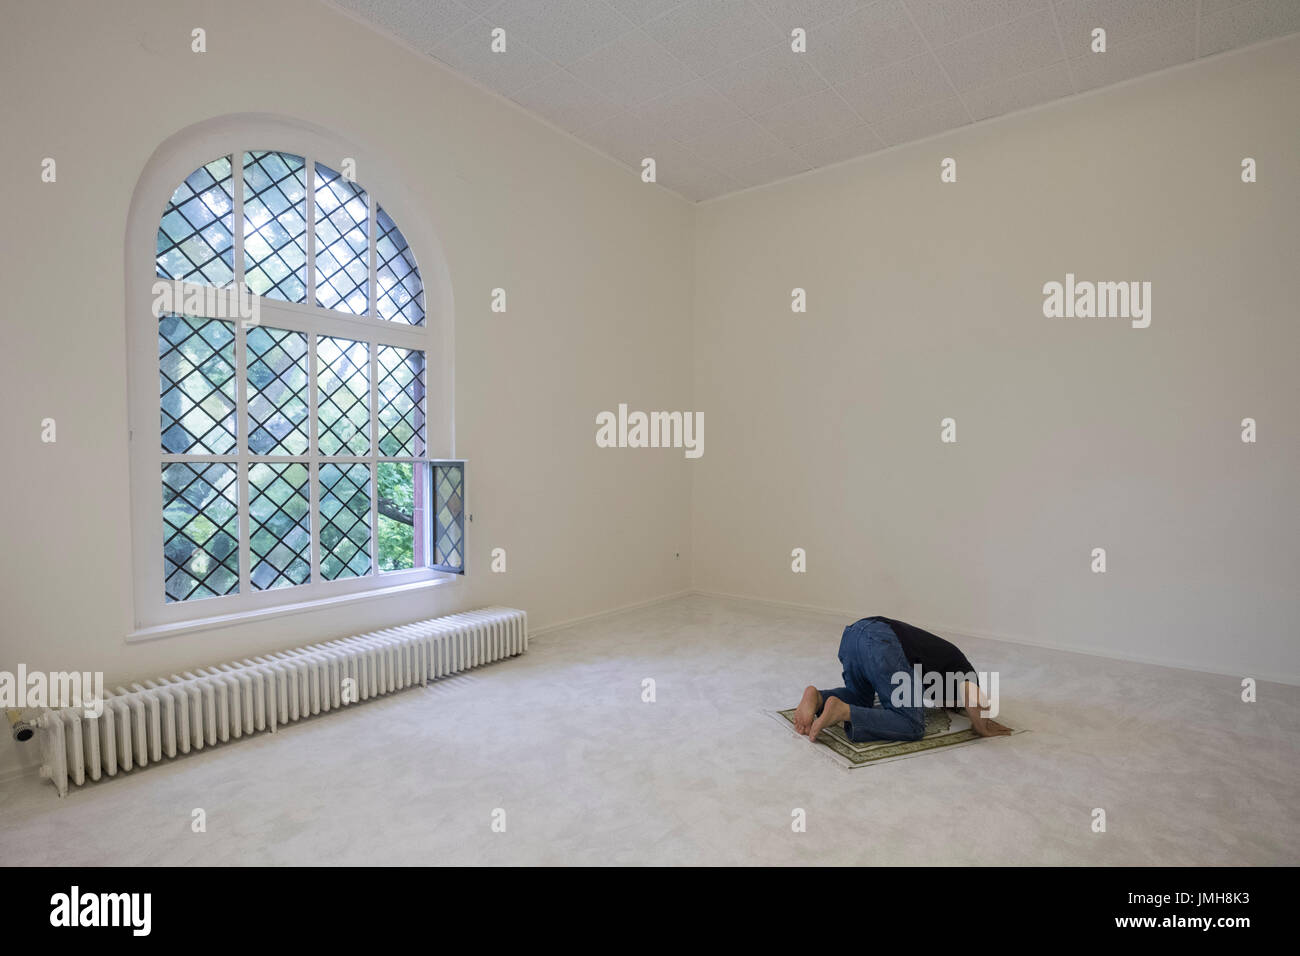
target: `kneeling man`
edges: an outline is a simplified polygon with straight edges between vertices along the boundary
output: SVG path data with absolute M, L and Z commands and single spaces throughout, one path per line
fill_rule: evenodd
M 934 673 L 941 675 L 942 706 L 963 710 L 979 736 L 1009 735 L 1012 729 L 981 715 L 981 703 L 974 668 L 959 648 L 944 639 L 900 621 L 877 616 L 860 620 L 844 630 L 839 652 L 845 687 L 822 690 L 810 685 L 806 689 L 794 717 L 795 730 L 815 742 L 821 730 L 831 723 L 844 723 L 846 735 L 853 741 L 878 740 L 918 741 L 925 734 L 924 701 L 910 699 L 914 665 L 920 663 L 924 680 Z M 894 675 L 903 674 L 910 690 L 902 707 L 894 702 L 893 691 L 899 680 Z M 873 706 L 873 698 L 879 695 L 880 707 Z

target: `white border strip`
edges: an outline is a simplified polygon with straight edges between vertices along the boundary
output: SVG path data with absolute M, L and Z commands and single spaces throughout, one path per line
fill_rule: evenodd
M 576 626 L 622 613 L 649 607 L 689 596 L 698 592 L 688 588 L 646 600 L 565 620 L 538 628 L 529 630 L 529 638 L 530 642 L 538 636 Z
M 1108 652 L 1071 644 L 1053 643 L 963 627 L 955 627 L 933 622 L 914 622 L 917 626 L 936 633 L 1027 646 L 1103 659 L 1157 666 L 1198 673 L 1240 678 L 1251 675 L 1246 671 L 1232 671 L 1205 664 L 1191 665 L 1158 658 Z M 809 613 L 855 619 L 862 617 L 861 609 L 855 611 L 823 607 L 702 589 L 693 589 L 691 593 L 702 596 L 768 606 Z M 1300 675 L 1284 674 L 1257 677 L 1264 681 L 1300 687 Z

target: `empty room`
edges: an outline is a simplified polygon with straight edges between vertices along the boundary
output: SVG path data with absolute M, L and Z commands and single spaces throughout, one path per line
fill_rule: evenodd
M 1300 240 L 1300 2 L 1259 0 L 2 0 L 4 234 L 3 574 L 0 578 L 0 863 L 55 871 L 66 894 L 81 867 L 642 866 L 973 867 L 1107 873 L 1147 867 L 1268 869 L 1300 863 L 1300 388 L 1296 266 Z M 1154 892 L 1232 889 L 1195 874 L 1087 911 L 1103 918 L 1170 914 Z M 32 905 L 54 927 L 110 918 L 73 895 Z M 1250 905 L 1218 896 L 1192 917 L 1250 918 Z

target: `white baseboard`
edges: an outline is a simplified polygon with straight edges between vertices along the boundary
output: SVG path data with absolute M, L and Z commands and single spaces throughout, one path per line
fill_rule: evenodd
M 1246 676 L 1253 676 L 1258 680 L 1300 687 L 1300 674 L 1251 674 L 1239 671 L 1231 671 L 1207 664 L 1191 665 L 1173 660 L 1110 652 L 1102 652 L 1092 648 L 1066 643 L 1044 641 L 929 621 L 915 621 L 916 626 L 938 633 L 1055 650 L 1097 658 L 1158 666 L 1241 679 Z M 862 610 L 838 609 L 696 588 L 690 592 L 699 595 L 825 615 L 857 619 L 862 616 Z
M 528 630 L 530 642 L 537 636 L 607 617 L 630 611 L 652 606 L 681 598 L 696 592 L 688 588 L 649 599 L 553 623 L 540 628 Z

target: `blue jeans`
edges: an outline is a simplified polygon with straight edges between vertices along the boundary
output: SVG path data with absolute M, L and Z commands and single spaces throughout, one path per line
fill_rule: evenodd
M 824 706 L 826 697 L 835 697 L 850 705 L 850 720 L 845 723 L 845 734 L 853 741 L 878 740 L 920 740 L 924 734 L 925 719 L 923 706 L 897 707 L 891 703 L 894 674 L 901 673 L 911 680 L 911 667 L 892 628 L 884 622 L 865 619 L 851 625 L 844 630 L 839 652 L 845 687 L 820 691 Z M 879 694 L 880 707 L 873 706 L 873 698 Z

